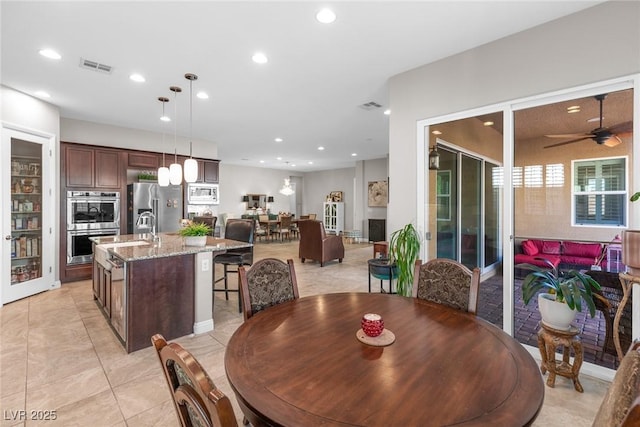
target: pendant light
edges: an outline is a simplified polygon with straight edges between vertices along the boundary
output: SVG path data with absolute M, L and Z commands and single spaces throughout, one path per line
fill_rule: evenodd
M 164 151 L 165 143 L 165 136 L 164 127 L 163 125 L 162 134 L 162 145 L 163 153 L 162 166 L 158 170 L 157 177 L 158 175 L 158 185 L 162 187 L 166 187 L 171 183 L 169 178 L 170 174 L 169 168 L 165 166 L 165 149 Z M 170 101 L 165 97 L 159 97 L 158 99 L 162 104 L 162 113 L 161 120 L 166 121 L 165 108 L 165 103 Z
M 169 169 L 170 173 L 170 183 L 173 185 L 180 185 L 182 181 L 182 167 L 177 161 L 177 99 L 177 93 L 182 91 L 180 87 L 175 86 L 171 86 L 169 89 L 174 93 L 174 148 L 174 163 L 170 165 Z
M 279 191 L 279 193 L 288 196 L 292 195 L 295 192 L 292 187 L 290 183 L 290 179 L 286 178 L 285 177 L 283 186 Z
M 192 104 L 193 100 L 192 93 L 192 85 L 194 80 L 197 80 L 198 76 L 191 73 L 186 73 L 185 78 L 189 80 L 190 90 L 190 126 L 189 143 L 190 147 L 189 152 L 189 158 L 185 160 L 184 165 L 184 180 L 189 183 L 196 182 L 198 174 L 198 164 L 196 160 L 192 158 Z
M 437 145 L 434 145 L 431 150 L 428 157 L 429 162 L 428 162 L 430 171 L 431 170 L 438 170 L 439 168 L 439 160 L 440 156 L 438 152 L 437 151 Z

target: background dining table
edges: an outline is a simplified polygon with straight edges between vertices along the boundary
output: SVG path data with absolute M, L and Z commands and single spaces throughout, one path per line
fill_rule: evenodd
M 473 315 L 430 302 L 395 295 L 360 293 L 336 293 L 306 297 L 278 305 L 258 313 L 240 326 L 229 341 L 225 356 L 226 373 L 243 411 L 252 424 L 287 425 L 305 425 L 404 426 L 483 425 L 518 426 L 530 424 L 536 417 L 543 403 L 544 385 L 538 365 L 525 348 L 502 330 Z M 381 314 L 387 329 L 395 334 L 395 342 L 385 347 L 366 345 L 356 338 L 362 316 L 370 312 Z

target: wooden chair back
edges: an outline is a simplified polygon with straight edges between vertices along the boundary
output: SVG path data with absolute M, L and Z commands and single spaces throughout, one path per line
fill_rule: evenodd
M 245 320 L 249 319 L 258 312 L 270 307 L 281 303 L 299 298 L 298 287 L 292 258 L 288 259 L 286 263 L 280 260 L 273 258 L 266 258 L 255 262 L 251 268 L 247 270 L 244 266 L 239 267 L 240 284 L 244 316 Z
M 173 399 L 176 410 L 182 426 L 237 427 L 235 415 L 229 398 L 217 388 L 206 372 L 199 363 L 190 353 L 177 343 L 167 343 L 161 334 L 156 334 L 151 339 L 152 343 L 156 350 Z
M 473 313 L 477 313 L 477 307 L 480 277 L 480 268 L 469 269 L 461 263 L 448 259 L 436 258 L 422 264 L 420 260 L 416 260 L 414 272 L 413 297 L 427 300 L 446 305 L 459 310 Z
M 640 425 L 640 341 L 637 340 L 632 343 L 630 348 L 623 358 L 617 370 L 613 380 L 602 402 L 593 424 L 594 427 L 631 427 Z
M 214 237 L 216 223 L 217 221 L 217 217 L 215 216 L 196 216 L 193 218 L 193 222 L 204 223 L 210 226 L 211 227 L 211 231 L 210 235 Z
M 316 220 L 317 215 L 315 214 L 309 214 L 309 218 L 308 219 L 312 220 Z

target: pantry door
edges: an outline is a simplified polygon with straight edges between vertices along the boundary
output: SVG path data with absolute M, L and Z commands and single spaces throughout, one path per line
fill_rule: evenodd
M 52 249 L 54 245 L 53 233 L 54 209 L 51 193 L 52 177 L 50 138 L 3 127 L 2 132 L 2 163 L 0 167 L 2 175 L 2 231 L 4 237 L 2 247 L 2 284 L 1 303 L 5 304 L 49 289 L 54 287 L 53 263 L 54 257 Z

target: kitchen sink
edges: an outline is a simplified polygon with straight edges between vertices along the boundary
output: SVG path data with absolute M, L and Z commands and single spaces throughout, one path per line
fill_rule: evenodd
M 101 244 L 95 246 L 94 259 L 102 266 L 106 269 L 111 270 L 111 265 L 106 261 L 112 257 L 108 252 L 108 249 L 116 248 L 120 247 L 143 246 L 147 246 L 151 244 L 146 241 L 139 241 L 118 242 Z

